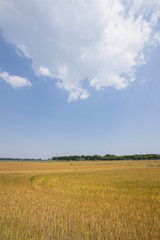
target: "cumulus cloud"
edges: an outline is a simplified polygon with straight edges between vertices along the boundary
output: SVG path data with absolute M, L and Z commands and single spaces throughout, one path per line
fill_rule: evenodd
M 39 69 L 40 75 L 48 77 L 51 77 L 52 75 L 47 67 L 42 66 L 41 65 Z
M 16 89 L 17 88 L 26 87 L 30 87 L 32 84 L 26 79 L 28 78 L 24 78 L 17 76 L 12 76 L 7 73 L 7 72 L 4 72 L 0 73 L 0 78 L 7 82 L 8 83 L 14 88 Z
M 83 87 L 84 79 L 89 82 L 90 86 L 98 90 L 110 86 L 119 89 L 125 88 L 130 82 L 134 81 L 137 67 L 142 64 L 145 64 L 145 54 L 147 50 L 160 43 L 160 29 L 158 29 L 158 22 L 160 19 L 160 0 L 133 0 L 129 1 L 125 0 L 80 0 L 72 1 L 56 0 L 52 1 L 48 0 L 29 0 L 25 1 L 17 0 L 0 1 L 0 27 L 3 31 L 4 37 L 22 51 L 25 56 L 32 58 L 33 65 L 32 66 L 36 74 L 45 76 L 55 78 L 57 82 L 57 86 L 69 92 L 69 101 L 80 99 L 85 99 L 90 96 L 88 90 Z

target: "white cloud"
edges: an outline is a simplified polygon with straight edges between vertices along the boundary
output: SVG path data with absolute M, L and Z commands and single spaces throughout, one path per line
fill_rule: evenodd
M 7 82 L 8 83 L 14 88 L 16 89 L 17 88 L 26 87 L 30 87 L 32 84 L 26 79 L 28 78 L 24 78 L 17 76 L 12 76 L 7 73 L 7 72 L 4 72 L 0 73 L 0 78 Z
M 51 77 L 52 75 L 47 67 L 42 66 L 41 65 L 39 69 L 40 75 L 48 77 Z
M 23 56 L 23 55 L 27 57 L 28 58 L 30 58 L 30 54 L 29 54 L 26 46 L 22 44 L 18 44 L 18 46 L 17 50 L 19 54 Z
M 123 0 L 70 0 L 66 1 L 62 0 L 45 0 L 29 0 L 27 1 L 15 0 L 0 1 L 0 27 L 3 31 L 4 37 L 22 51 L 25 56 L 32 58 L 33 65 L 32 66 L 36 74 L 50 77 L 57 78 L 57 86 L 64 89 L 69 92 L 69 101 L 80 99 L 84 99 L 89 97 L 88 90 L 82 87 L 83 80 L 87 78 L 91 86 L 98 90 L 108 86 L 112 86 L 117 89 L 125 88 L 131 82 L 135 79 L 136 68 L 140 65 L 145 63 L 145 54 L 146 50 L 153 46 L 160 44 L 160 29 L 158 29 L 158 22 L 160 18 L 160 0 L 135 0 L 129 1 Z
M 89 97 L 89 93 L 85 90 L 79 86 L 79 87 L 74 88 L 76 89 L 72 88 L 69 92 L 70 92 L 68 101 L 70 101 L 68 102 L 74 101 L 78 99 L 87 99 Z

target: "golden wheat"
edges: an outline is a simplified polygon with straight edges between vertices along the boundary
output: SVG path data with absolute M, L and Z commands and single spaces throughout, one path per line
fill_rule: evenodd
M 160 161 L 120 162 L 96 162 L 72 162 L 58 163 L 47 162 L 43 163 L 29 162 L 0 162 L 0 240 L 26 240 L 24 239 L 37 240 L 82 240 L 121 239 L 127 240 L 160 239 Z

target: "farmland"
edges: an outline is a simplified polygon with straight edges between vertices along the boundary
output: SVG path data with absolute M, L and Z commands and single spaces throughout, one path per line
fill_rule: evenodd
M 155 239 L 160 239 L 160 160 L 152 161 L 99 161 L 57 162 L 0 162 L 0 240 L 29 240 L 59 240 L 96 240 L 141 239 Z

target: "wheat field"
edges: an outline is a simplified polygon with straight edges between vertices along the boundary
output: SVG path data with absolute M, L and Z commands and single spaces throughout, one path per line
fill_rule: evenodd
M 0 162 L 0 240 L 93 240 L 124 240 L 129 239 L 133 240 L 140 239 L 152 240 L 160 239 L 160 161 L 106 161 L 84 162 Z

